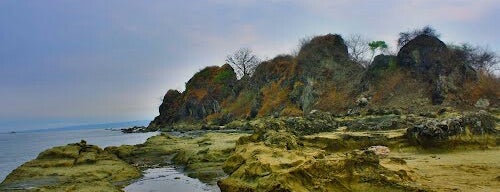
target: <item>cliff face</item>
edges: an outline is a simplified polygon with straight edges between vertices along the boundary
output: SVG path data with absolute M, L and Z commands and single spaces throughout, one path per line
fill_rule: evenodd
M 150 128 L 159 128 L 164 127 L 178 121 L 192 121 L 201 120 L 210 115 L 221 111 L 221 103 L 227 98 L 235 95 L 234 87 L 236 83 L 236 75 L 232 67 L 226 64 L 221 67 L 215 66 L 205 68 L 194 75 L 186 84 L 186 90 L 181 93 L 175 90 L 169 90 L 165 96 L 159 110 L 160 114 L 149 125 Z
M 301 116 L 313 110 L 329 111 L 335 114 L 352 114 L 359 113 L 371 108 L 388 108 L 411 112 L 417 108 L 433 109 L 445 107 L 472 106 L 466 100 L 468 90 L 478 92 L 478 73 L 456 55 L 438 38 L 425 35 L 418 36 L 404 45 L 397 55 L 377 55 L 371 65 L 366 69 L 349 58 L 346 44 L 340 35 L 329 34 L 316 37 L 302 46 L 297 56 L 281 55 L 260 64 L 252 76 L 237 80 L 233 69 L 227 63 L 221 67 L 208 67 L 195 74 L 186 84 L 186 90 L 181 93 L 172 89 L 168 91 L 160 108 L 160 114 L 149 126 L 153 128 L 160 128 L 182 121 L 224 124 L 236 119 L 270 116 Z M 488 91 L 494 106 L 499 92 L 480 89 L 480 93 L 471 98 L 478 99 Z
M 431 94 L 431 100 L 433 104 L 442 104 L 446 98 L 448 93 L 452 89 L 460 88 L 460 83 L 467 79 L 467 74 L 475 73 L 472 68 L 468 68 L 463 64 L 454 60 L 453 61 L 453 56 L 445 44 L 437 38 L 425 35 L 420 35 L 402 47 L 397 57 L 399 65 L 403 67 L 411 73 L 412 77 L 416 78 L 420 81 L 428 81 Z
M 349 60 L 347 48 L 341 36 L 329 34 L 328 35 L 316 37 L 302 47 L 297 57 L 299 70 L 299 78 L 300 83 L 295 90 L 300 95 L 299 104 L 304 112 L 308 112 L 314 109 L 326 111 L 342 111 L 346 109 L 348 105 L 352 103 L 351 99 L 359 82 L 359 78 L 363 71 L 362 65 Z

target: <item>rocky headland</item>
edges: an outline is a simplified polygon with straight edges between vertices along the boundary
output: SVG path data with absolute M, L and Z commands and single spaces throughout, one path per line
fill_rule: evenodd
M 365 67 L 351 58 L 346 44 L 340 35 L 330 34 L 313 38 L 302 46 L 297 55 L 281 55 L 259 64 L 252 75 L 239 78 L 229 64 L 208 67 L 198 72 L 187 82 L 185 91 L 168 90 L 159 109 L 160 114 L 146 127 L 135 128 L 141 131 L 162 131 L 160 135 L 149 138 L 144 144 L 109 147 L 102 149 L 84 142 L 50 149 L 13 171 L 0 185 L 0 190 L 53 191 L 120 191 L 123 187 L 141 176 L 141 170 L 172 165 L 181 166 L 187 175 L 218 187 L 223 191 L 492 191 L 500 189 L 500 162 L 499 149 L 500 135 L 498 101 L 500 94 L 499 79 L 472 67 L 456 47 L 450 47 L 433 35 L 419 34 L 404 44 L 396 55 L 377 55 L 369 66 Z

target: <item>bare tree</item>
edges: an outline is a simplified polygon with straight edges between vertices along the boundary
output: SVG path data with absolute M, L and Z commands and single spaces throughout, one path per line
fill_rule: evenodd
M 399 37 L 397 41 L 398 45 L 398 48 L 400 48 L 416 37 L 420 35 L 426 35 L 438 38 L 440 37 L 440 34 L 431 26 L 427 25 L 421 29 L 415 29 L 411 31 L 403 32 L 399 33 Z
M 346 44 L 348 48 L 349 56 L 350 56 L 352 60 L 361 64 L 366 67 L 369 63 L 369 54 L 370 49 L 369 45 L 369 41 L 358 34 L 353 34 L 349 35 L 346 41 Z
M 291 55 L 294 56 L 298 56 L 300 52 L 300 51 L 303 47 L 304 46 L 309 43 L 310 43 L 313 37 L 311 36 L 308 36 L 304 37 L 300 39 L 299 38 L 299 42 L 297 46 L 292 50 Z
M 500 70 L 499 66 L 500 60 L 496 52 L 490 50 L 489 47 L 476 46 L 466 43 L 459 45 L 449 45 L 450 48 L 455 51 L 456 56 L 477 70 L 483 71 L 494 75 L 496 71 Z
M 247 48 L 240 48 L 232 54 L 227 56 L 226 61 L 228 63 L 234 68 L 239 78 L 241 78 L 245 76 L 251 76 L 253 73 L 258 64 L 260 63 L 260 59 L 255 55 L 251 49 Z

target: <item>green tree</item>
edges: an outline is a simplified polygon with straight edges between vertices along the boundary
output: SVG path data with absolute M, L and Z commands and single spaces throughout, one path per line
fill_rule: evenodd
M 372 53 L 372 55 L 370 61 L 370 62 L 374 60 L 373 59 L 377 50 L 381 52 L 383 52 L 387 50 L 388 48 L 388 46 L 385 41 L 373 41 L 368 44 Z

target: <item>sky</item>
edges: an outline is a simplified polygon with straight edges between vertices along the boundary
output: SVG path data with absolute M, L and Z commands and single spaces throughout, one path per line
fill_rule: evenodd
M 251 48 L 261 59 L 268 59 L 280 54 L 290 53 L 297 49 L 299 40 L 306 37 L 331 33 L 337 33 L 345 36 L 356 33 L 373 40 L 383 40 L 393 45 L 400 32 L 431 25 L 440 33 L 443 41 L 451 43 L 469 42 L 478 45 L 487 46 L 498 53 L 500 49 L 500 26 L 497 21 L 500 16 L 500 0 L 341 0 L 205 0 L 157 0 L 132 1 L 126 0 L 0 0 L 0 131 L 9 131 L 53 128 L 73 125 L 153 119 L 157 115 L 161 99 L 168 89 L 183 90 L 186 81 L 196 72 L 206 66 L 222 65 L 227 55 L 242 47 Z

